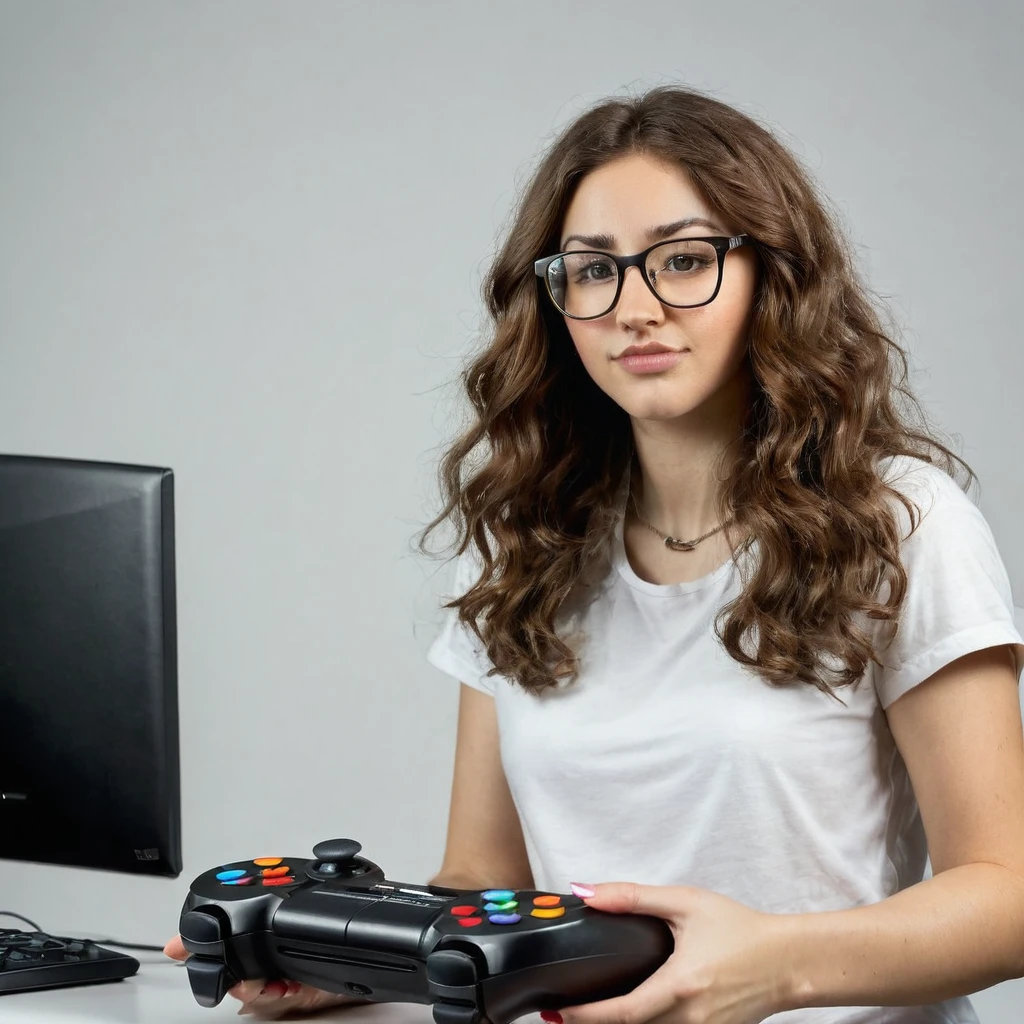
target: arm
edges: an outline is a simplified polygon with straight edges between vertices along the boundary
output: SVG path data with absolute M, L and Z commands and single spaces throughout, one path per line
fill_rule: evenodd
M 1012 650 L 1004 645 L 961 657 L 894 702 L 887 711 L 889 724 L 912 780 L 928 840 L 934 876 L 869 907 L 778 918 L 782 948 L 792 976 L 788 1006 L 857 1005 L 921 1005 L 972 992 L 1024 974 L 1024 745 Z
M 500 762 L 498 730 L 494 698 L 463 683 L 460 690 L 456 748 L 446 847 L 441 869 L 430 883 L 455 888 L 481 889 L 492 888 L 529 889 L 533 884 L 519 818 Z

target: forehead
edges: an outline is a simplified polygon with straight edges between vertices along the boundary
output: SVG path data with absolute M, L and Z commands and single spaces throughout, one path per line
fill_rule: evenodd
M 621 157 L 590 172 L 579 183 L 563 219 L 563 235 L 574 232 L 589 233 L 604 232 L 613 234 L 624 241 L 627 235 L 635 236 L 652 224 L 700 215 L 711 218 L 714 213 L 694 186 L 684 169 L 645 154 Z

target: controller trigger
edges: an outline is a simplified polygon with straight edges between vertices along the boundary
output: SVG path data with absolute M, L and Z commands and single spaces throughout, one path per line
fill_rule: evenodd
M 202 958 L 198 956 L 193 956 L 185 963 L 191 988 L 196 1001 L 202 1006 L 210 1008 L 215 1007 L 222 1001 L 228 990 L 239 982 L 222 962 Z
M 482 1016 L 474 1006 L 470 1005 L 438 1002 L 433 1005 L 433 1017 L 435 1024 L 489 1024 L 486 1018 Z

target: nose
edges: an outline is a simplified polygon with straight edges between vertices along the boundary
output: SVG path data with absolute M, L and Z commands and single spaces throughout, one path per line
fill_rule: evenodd
M 617 322 L 634 329 L 640 326 L 660 323 L 664 320 L 665 312 L 664 307 L 647 283 L 640 268 L 635 266 L 627 268 L 623 279 L 621 291 L 615 311 Z

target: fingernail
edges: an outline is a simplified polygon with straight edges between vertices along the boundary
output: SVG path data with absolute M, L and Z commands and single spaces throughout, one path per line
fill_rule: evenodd
M 586 886 L 576 883 L 571 883 L 570 887 L 573 894 L 581 898 L 590 898 L 595 896 L 595 890 Z
M 563 1019 L 560 1013 L 553 1011 L 542 1011 L 540 1014 L 541 1019 L 549 1024 L 563 1024 Z

